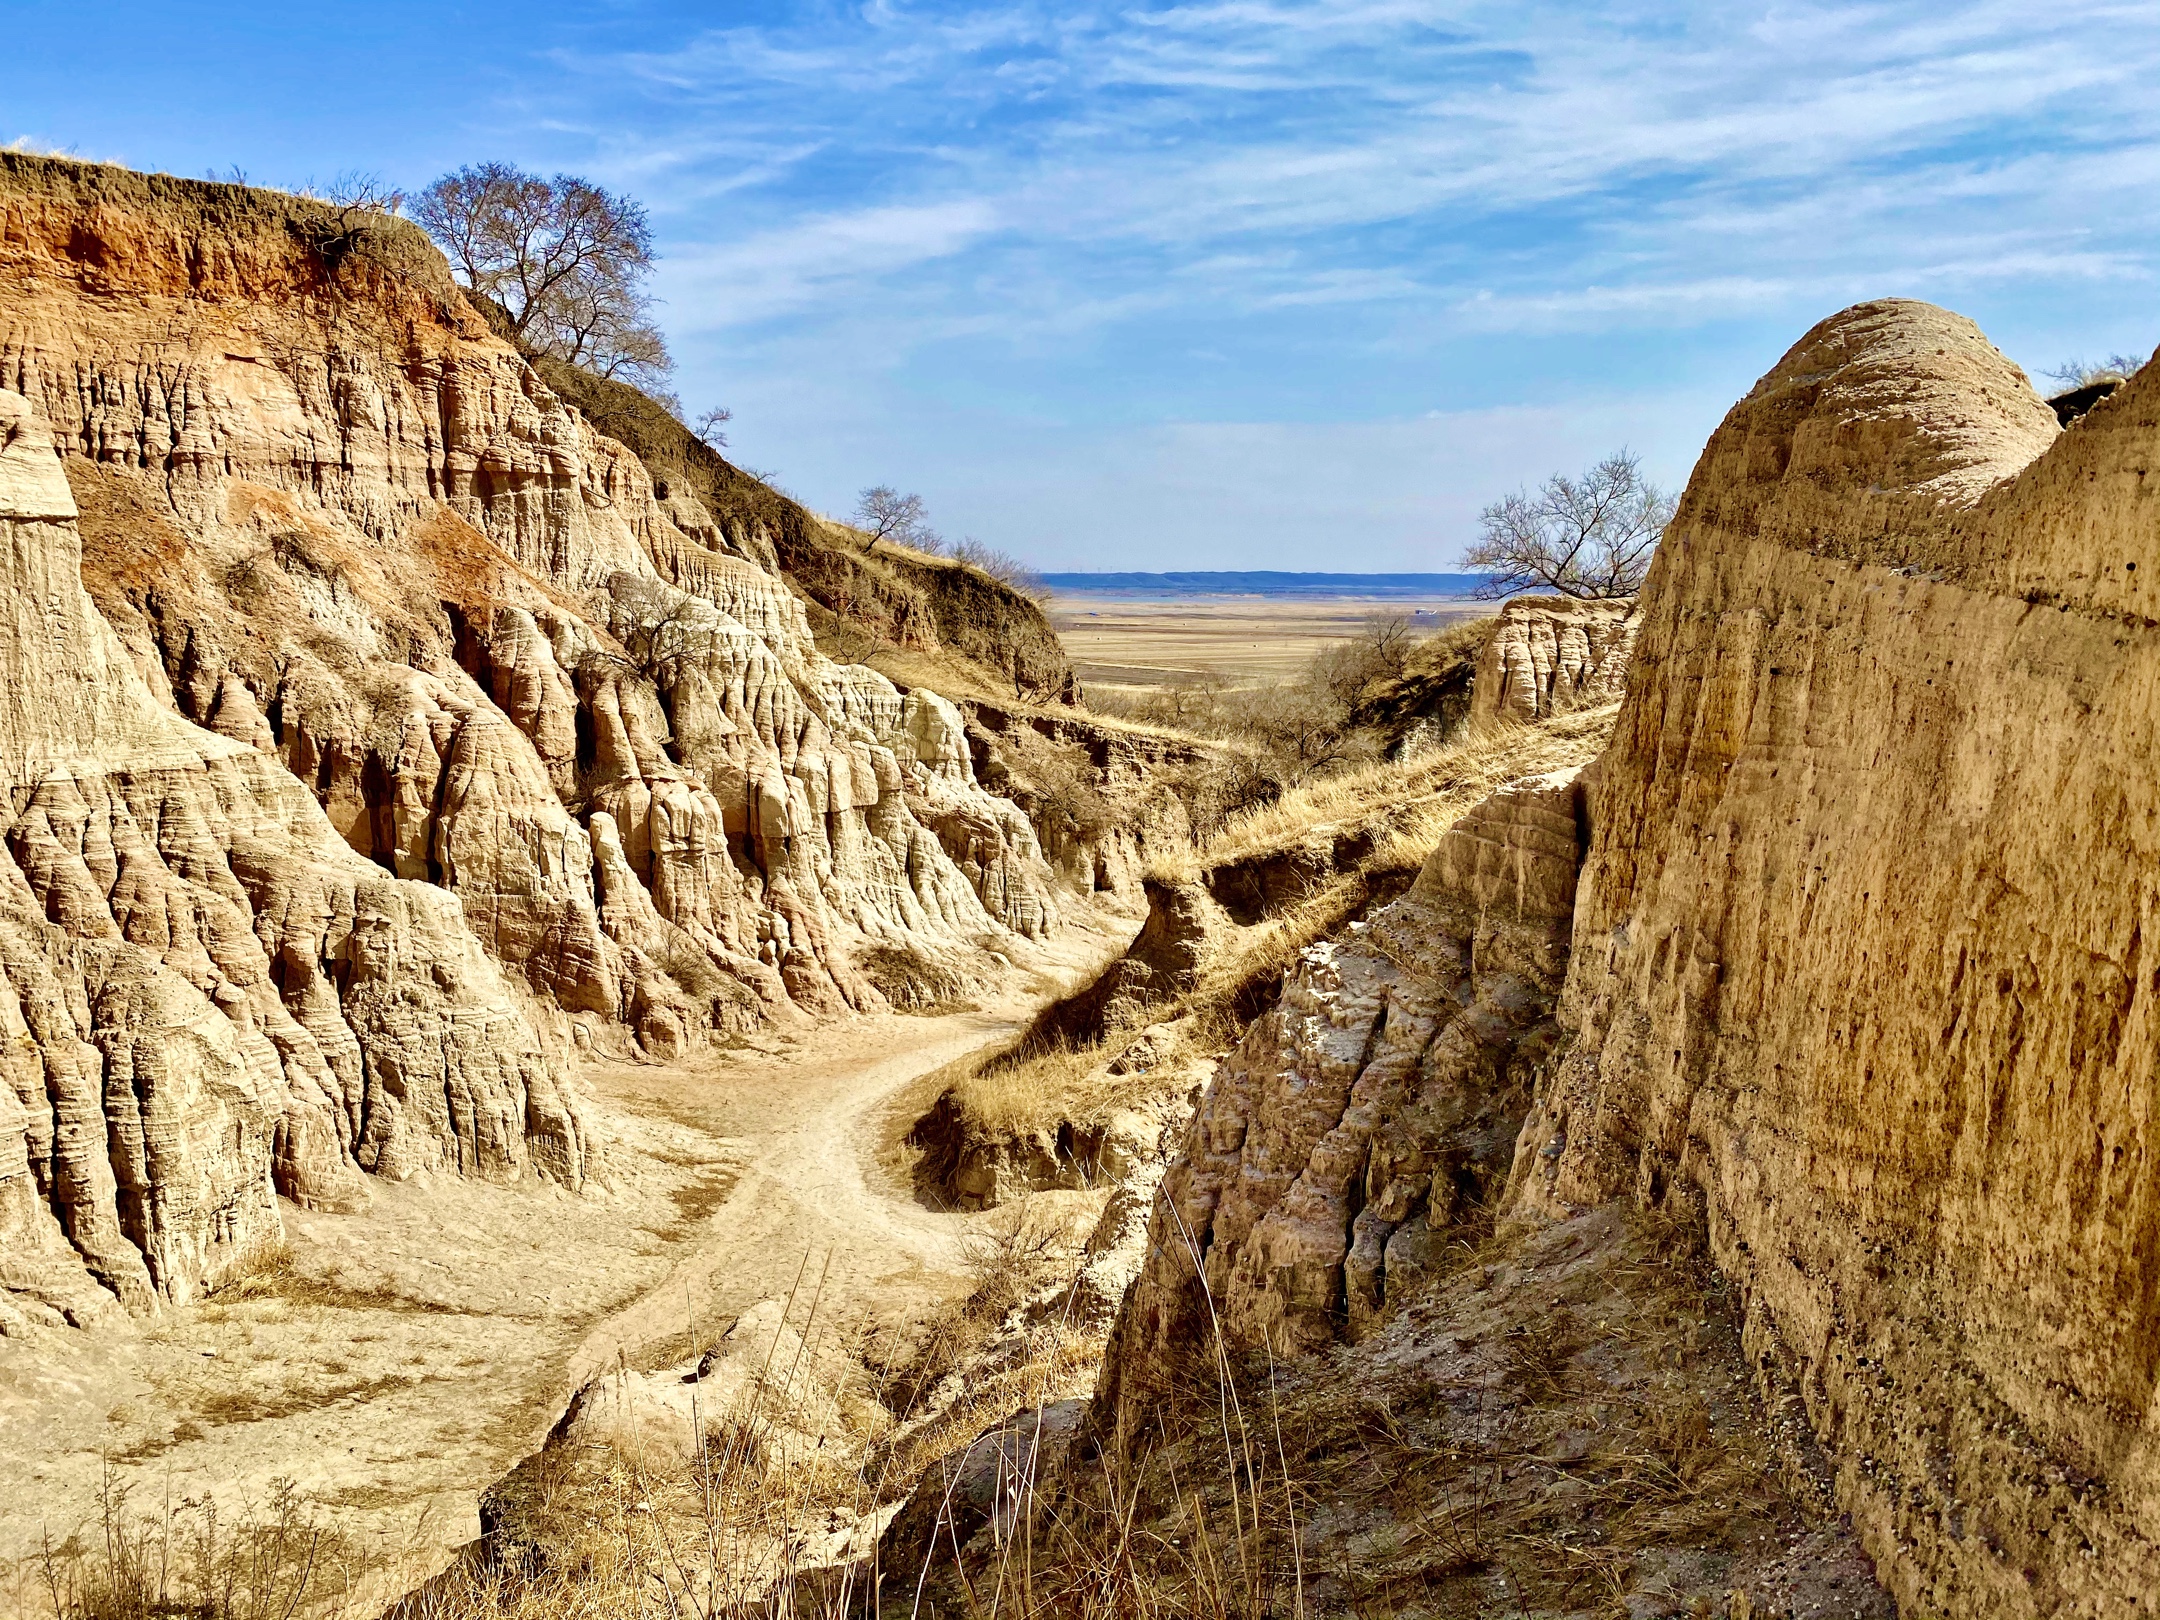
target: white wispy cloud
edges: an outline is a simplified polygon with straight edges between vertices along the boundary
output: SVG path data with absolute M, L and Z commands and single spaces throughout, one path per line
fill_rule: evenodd
M 1556 358 L 1593 343 L 1616 390 L 1664 400 L 1691 366 L 1685 418 L 1695 432 L 1813 319 L 1864 296 L 1979 297 L 2048 333 L 2077 294 L 2111 310 L 2150 300 L 2160 249 L 2149 200 L 2160 177 L 2160 35 L 2146 3 L 1896 0 L 1584 5 L 1577 0 L 1261 0 L 876 3 L 806 5 L 788 21 L 708 29 L 640 52 L 564 56 L 566 117 L 585 119 L 601 166 L 650 200 L 666 236 L 667 323 L 743 374 L 768 366 L 844 369 L 882 427 L 847 453 L 894 455 L 927 389 L 991 400 L 1016 420 L 1087 420 L 1101 487 L 1153 490 L 1150 534 L 1188 537 L 1204 519 L 1183 488 L 1211 488 L 1218 532 L 1302 544 L 1290 506 L 1344 500 L 1359 477 L 1407 501 L 1432 480 L 1516 481 L 1641 413 L 1626 405 L 1383 429 L 1422 367 L 1440 398 L 1466 399 L 1461 367 L 1498 367 L 1517 398 L 1540 393 L 1517 351 Z M 976 427 L 968 451 L 907 439 L 926 467 L 964 461 L 982 489 L 1026 466 L 1039 494 L 1058 485 L 1038 441 L 992 465 Z M 1745 362 L 1673 357 L 1693 333 L 1746 330 Z M 1372 516 L 1401 535 L 1462 520 L 1462 491 L 1422 518 Z M 1255 505 L 1238 479 L 1273 464 L 1280 495 Z M 787 433 L 798 458 L 815 419 L 796 414 Z M 972 518 L 987 532 L 1026 496 Z
M 1128 261 L 1108 274 L 1269 260 L 1247 287 L 1204 274 L 1209 291 L 1259 308 L 1401 297 L 1423 288 L 1487 321 L 1504 306 L 1536 312 L 1750 307 L 1772 283 L 1787 290 L 1878 263 L 1892 237 L 1908 259 L 1960 204 L 1982 195 L 2047 227 L 2152 170 L 2160 111 L 2147 90 L 2160 66 L 2160 35 L 2140 8 L 2118 5 L 1787 5 L 1753 14 L 1721 5 L 1671 11 L 1350 0 L 1296 6 L 1241 2 L 1164 8 L 1017 4 L 958 10 L 885 4 L 787 27 L 717 29 L 673 50 L 582 63 L 585 73 L 646 85 L 676 109 L 683 128 L 725 127 L 735 151 L 668 143 L 616 159 L 663 195 L 774 192 L 752 217 L 788 209 L 787 193 L 845 188 L 811 225 L 761 225 L 698 252 L 698 280 L 742 272 L 744 296 L 713 299 L 713 318 L 750 321 L 977 244 L 996 230 L 1019 253 L 1033 243 Z M 1425 244 L 1362 237 L 1405 229 L 1512 237 L 1514 287 L 1488 288 L 1458 267 L 1402 262 Z M 2119 267 L 2145 261 L 2150 237 L 2100 254 Z M 837 150 L 849 153 L 842 178 L 815 171 Z M 1558 251 L 1523 261 L 1544 236 Z

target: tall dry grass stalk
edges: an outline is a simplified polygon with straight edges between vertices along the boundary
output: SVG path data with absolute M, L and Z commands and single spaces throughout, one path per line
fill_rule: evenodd
M 97 1520 L 57 1540 L 47 1530 L 29 1571 L 33 1600 L 57 1620 L 290 1620 L 347 1616 L 357 1567 L 349 1541 L 322 1520 L 291 1479 L 276 1479 L 264 1499 L 242 1498 L 236 1507 L 211 1495 L 174 1501 L 168 1484 L 154 1512 L 135 1506 L 136 1489 L 107 1462 L 100 1476 Z

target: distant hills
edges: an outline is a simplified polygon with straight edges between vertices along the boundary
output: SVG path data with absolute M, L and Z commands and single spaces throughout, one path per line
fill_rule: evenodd
M 1366 574 L 1253 570 L 1249 571 L 1115 572 L 1044 573 L 1037 577 L 1054 591 L 1069 594 L 1165 597 L 1225 595 L 1295 598 L 1400 598 L 1469 597 L 1484 581 L 1483 575 L 1460 573 L 1372 573 Z

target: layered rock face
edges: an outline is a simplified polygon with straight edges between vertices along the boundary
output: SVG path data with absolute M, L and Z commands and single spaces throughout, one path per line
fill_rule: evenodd
M 1524 1131 L 1524 1204 L 1575 1207 L 1621 1191 L 1703 1207 L 1720 1264 L 1748 1294 L 1750 1348 L 1801 1393 L 1884 1580 L 1911 1612 L 2017 1616 L 2145 1614 L 2159 1586 L 2160 1144 L 2153 1135 L 2160 990 L 2143 936 L 2160 893 L 2155 718 L 2160 499 L 2148 476 L 2160 447 L 2160 376 L 2143 375 L 2068 432 L 1968 321 L 1920 304 L 1862 305 L 1817 327 L 1733 410 L 1707 447 L 1645 591 L 1638 674 L 1599 778 L 1566 1012 L 1581 1040 Z
M 1459 1213 L 1497 1196 L 1507 1176 L 1536 1067 L 1560 1036 L 1551 1011 L 1563 979 L 1585 824 L 1578 770 L 1514 782 L 1464 817 L 1444 838 L 1407 894 L 1342 939 L 1311 946 L 1285 980 L 1281 998 L 1220 1067 L 1156 1203 L 1149 1258 L 1121 1316 L 1105 1371 L 1107 1386 L 1169 1361 L 1179 1345 L 1205 1342 L 1210 1328 L 1200 1275 L 1226 1338 L 1285 1350 L 1313 1348 L 1372 1326 L 1391 1296 L 1425 1276 Z
M 1348 1330 L 1415 1273 L 1414 1208 L 1441 1203 L 1430 1148 L 1403 1159 L 1392 1142 L 1425 1126 L 1435 1017 L 1508 1036 L 1535 1085 L 1489 1061 L 1461 1091 L 1500 1119 L 1529 1104 L 1506 1176 L 1510 1218 L 1561 1218 L 1620 1197 L 1689 1211 L 1745 1303 L 1745 1341 L 1773 1395 L 1798 1398 L 1877 1570 L 1907 1612 L 2009 1617 L 2145 1615 L 2160 1584 L 2160 1145 L 2154 1138 L 2160 983 L 2142 938 L 2160 900 L 2159 618 L 2160 524 L 2160 375 L 2142 375 L 2067 431 L 1970 322 L 1926 305 L 1890 301 L 1850 309 L 1807 334 L 1711 438 L 1651 572 L 1618 731 L 1582 788 L 1572 932 L 1531 895 L 1569 888 L 1562 814 L 1508 927 L 1552 920 L 1546 948 L 1572 941 L 1555 1027 L 1542 1016 L 1559 969 L 1534 932 L 1489 987 L 1472 947 L 1488 920 L 1404 927 L 1418 895 L 1353 942 L 1313 952 L 1218 1079 L 1154 1220 L 1157 1255 L 1129 1301 L 1109 1390 L 1141 1378 L 1193 1321 L 1195 1253 L 1230 1335 L 1310 1344 Z
M 0 1027 L 7 1035 L 0 1103 L 0 1322 L 88 1320 L 119 1301 L 136 1310 L 188 1296 L 279 1234 L 275 1194 L 329 1207 L 353 1196 L 362 1169 L 400 1176 L 433 1167 L 504 1178 L 532 1166 L 574 1185 L 584 1172 L 582 1131 L 553 1053 L 442 890 L 395 879 L 347 848 L 301 783 L 254 747 L 198 728 L 158 701 L 82 588 L 74 501 L 44 425 L 21 395 L 0 391 L 0 563 L 9 615 L 1 625 L 0 832 Z
M 276 1224 L 269 1190 L 335 1203 L 359 1170 L 512 1173 L 531 1159 L 574 1182 L 584 1150 L 556 1079 L 568 1040 L 662 1056 L 764 1019 L 878 1006 L 921 965 L 965 966 L 975 941 L 1052 927 L 1051 875 L 1025 813 L 977 783 L 963 717 L 942 698 L 821 657 L 764 534 L 725 526 L 570 409 L 476 315 L 411 227 L 279 195 L 0 153 L 0 374 L 12 440 L 6 521 L 13 536 L 8 830 L 23 930 L 9 951 L 20 1119 L 0 1125 L 8 1233 L 66 1232 L 101 1282 L 130 1300 L 182 1294 Z
M 1065 713 L 1010 709 L 977 699 L 962 704 L 976 776 L 987 788 L 1018 803 L 1029 816 L 1046 859 L 1066 882 L 1081 890 L 1133 896 L 1140 891 L 1151 854 L 1186 849 L 1224 814 L 1221 752 L 1204 744 L 1121 729 Z
M 1634 599 L 1582 600 L 1557 597 L 1515 597 L 1504 605 L 1478 659 L 1469 715 L 1473 723 L 1500 719 L 1531 720 L 1570 708 L 1608 702 L 1623 695 L 1628 664 L 1640 622 Z
M 276 757 L 311 787 L 349 843 L 389 871 L 449 887 L 490 951 L 600 1040 L 619 1023 L 656 1055 L 795 1005 L 816 1011 L 881 1004 L 850 958 L 864 940 L 935 949 L 999 927 L 1037 936 L 1051 923 L 1048 877 L 1026 818 L 977 788 L 960 717 L 940 700 L 822 658 L 761 537 L 726 532 L 682 489 L 661 500 L 641 463 L 563 404 L 464 304 L 429 247 L 395 222 L 366 222 L 333 268 L 307 233 L 328 228 L 300 201 L 61 165 L 13 166 L 1 268 L 21 289 L 0 342 L 0 370 L 54 426 L 81 503 L 90 589 L 149 677 L 191 719 Z

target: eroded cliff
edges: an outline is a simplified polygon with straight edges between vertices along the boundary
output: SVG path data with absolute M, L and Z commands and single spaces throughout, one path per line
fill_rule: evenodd
M 2160 1025 L 2142 936 L 2155 902 L 2156 514 L 2148 472 L 2160 440 L 2160 376 L 2147 372 L 2068 431 L 1969 322 L 1922 304 L 1884 302 L 1850 310 L 1812 330 L 1728 417 L 1707 447 L 1645 591 L 1636 676 L 1598 782 L 1565 1015 L 1580 1039 L 1524 1130 L 1520 1196 L 1527 1207 L 1571 1208 L 1620 1193 L 1700 1207 L 1719 1263 L 1746 1295 L 1750 1352 L 1799 1392 L 1885 1581 L 1914 1612 L 2033 1616 L 2146 1614 L 2160 1582 L 2160 1473 L 2154 1462 L 2155 1357 L 2160 1355 L 2160 1200 L 2152 1130 Z
M 1922 303 L 1863 304 L 1817 326 L 1733 410 L 1708 444 L 1651 572 L 1615 739 L 1576 789 L 1575 814 L 1523 819 L 1526 785 L 1464 823 L 1405 900 L 1354 940 L 1312 951 L 1216 1079 L 1155 1211 L 1154 1253 L 1120 1324 L 1102 1395 L 1118 1418 L 1213 1317 L 1231 1343 L 1320 1346 L 1388 1317 L 1467 1165 L 1518 1233 L 1624 1202 L 1703 1234 L 1740 1307 L 1744 1343 L 1772 1411 L 1789 1415 L 1905 1612 L 1984 1616 L 2145 1615 L 2160 1584 L 2160 1473 L 2153 1462 L 2160 1202 L 2152 1133 L 2160 980 L 2142 954 L 2155 899 L 2156 496 L 2148 476 L 2160 434 L 2160 375 L 2145 373 L 2067 430 L 1970 322 Z M 1488 892 L 1466 854 L 1481 820 L 1506 882 Z M 1461 1126 L 1521 1120 L 1509 1150 Z
M 420 233 L 401 222 L 270 193 L 0 153 L 0 385 L 7 412 L 11 554 L 8 871 L 18 890 L 11 1118 L 0 1131 L 10 1289 L 33 1251 L 135 1303 L 183 1295 L 277 1225 L 271 1188 L 315 1204 L 347 1198 L 359 1171 L 582 1174 L 579 1129 L 558 1082 L 572 1045 L 664 1056 L 765 1020 L 879 1007 L 922 975 L 971 984 L 985 944 L 1054 926 L 1053 878 L 1025 811 L 980 787 L 961 713 L 939 696 L 821 655 L 753 510 L 722 523 L 687 487 L 664 488 L 486 328 Z M 40 1281 L 26 1293 L 70 1314 L 96 1301 Z
M 394 878 L 347 848 L 301 783 L 259 750 L 195 726 L 158 701 L 82 588 L 74 501 L 44 426 L 21 395 L 0 393 L 0 520 L 9 622 L 0 627 L 0 671 L 8 692 L 0 737 L 8 860 L 0 865 L 0 1026 L 8 1034 L 0 1116 L 0 1322 L 88 1320 L 113 1307 L 183 1299 L 277 1237 L 276 1194 L 330 1208 L 352 1197 L 360 1170 L 403 1176 L 435 1166 L 500 1178 L 532 1166 L 575 1186 L 585 1169 L 581 1123 L 563 1084 L 560 1045 L 543 1039 L 444 891 Z

